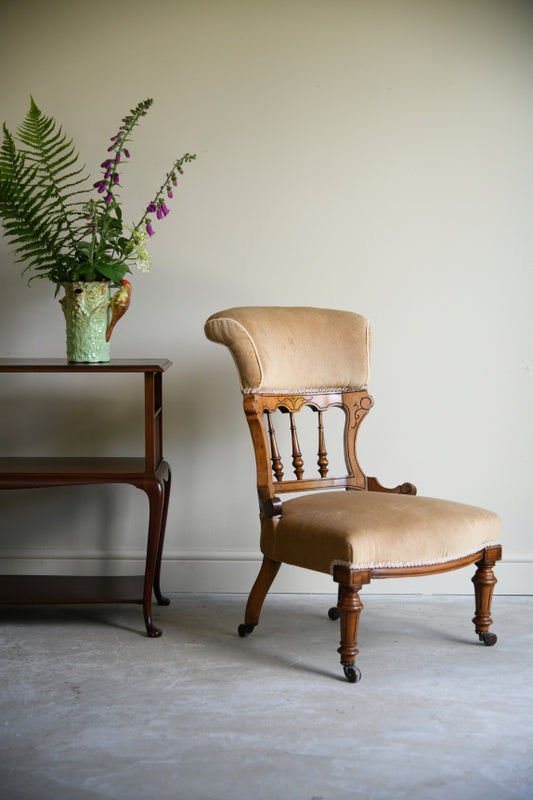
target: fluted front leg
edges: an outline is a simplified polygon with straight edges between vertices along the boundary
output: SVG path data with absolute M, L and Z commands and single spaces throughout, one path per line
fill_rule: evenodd
M 339 584 L 337 612 L 340 617 L 340 629 L 341 639 L 338 651 L 345 675 L 349 682 L 357 682 L 361 677 L 361 672 L 355 665 L 355 658 L 358 652 L 357 645 L 357 638 L 360 614 L 363 608 L 363 604 L 360 599 L 359 592 L 363 585 L 370 582 L 370 571 L 355 571 L 346 567 L 336 566 L 333 571 L 334 580 Z M 336 616 L 332 614 L 333 608 L 330 612 L 330 618 L 335 620 Z
M 475 628 L 480 640 L 490 647 L 497 642 L 497 636 L 488 630 L 493 621 L 491 617 L 491 609 L 493 593 L 497 580 L 492 569 L 497 561 L 501 556 L 501 548 L 487 548 L 484 553 L 484 558 L 476 564 L 477 570 L 472 580 L 475 588 L 475 594 L 476 612 L 473 621 Z
M 360 586 L 343 586 L 338 607 L 340 614 L 340 627 L 341 641 L 338 649 L 345 675 L 350 682 L 357 682 L 361 676 L 360 670 L 355 665 L 355 658 L 358 652 L 357 646 L 357 639 L 359 620 L 363 605 L 359 597 Z

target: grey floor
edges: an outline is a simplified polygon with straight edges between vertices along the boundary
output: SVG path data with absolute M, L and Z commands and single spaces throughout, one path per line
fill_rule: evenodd
M 236 635 L 246 598 L 238 595 L 174 595 L 170 607 L 155 609 L 155 620 L 165 631 L 160 639 L 145 638 L 138 606 L 14 607 L 0 608 L 1 678 L 0 797 L 4 800 L 271 800 L 337 800 L 341 798 L 451 800 L 500 800 L 533 798 L 532 616 L 533 598 L 494 597 L 493 613 L 497 645 L 490 649 L 479 643 L 471 625 L 472 601 L 469 597 L 366 596 L 359 634 L 361 682 L 347 684 L 337 663 L 338 624 L 326 619 L 331 598 L 321 595 L 273 595 L 267 598 L 260 626 L 244 641 Z

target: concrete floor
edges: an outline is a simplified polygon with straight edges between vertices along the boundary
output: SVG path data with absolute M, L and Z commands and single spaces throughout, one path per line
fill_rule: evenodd
M 467 597 L 366 596 L 359 635 L 361 682 L 348 684 L 337 661 L 338 625 L 325 616 L 332 599 L 326 596 L 274 595 L 267 597 L 260 626 L 244 641 L 235 634 L 247 599 L 243 596 L 175 594 L 170 607 L 155 609 L 155 620 L 165 631 L 160 639 L 145 638 L 139 606 L 11 607 L 0 608 L 1 678 L 0 797 L 4 800 L 287 800 L 338 800 L 343 797 L 370 800 L 531 800 L 533 796 L 532 618 L 533 597 L 494 597 L 492 631 L 500 637 L 493 649 L 479 643 L 472 628 L 473 600 Z

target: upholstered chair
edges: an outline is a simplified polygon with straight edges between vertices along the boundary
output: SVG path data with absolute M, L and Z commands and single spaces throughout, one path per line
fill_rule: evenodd
M 263 556 L 261 569 L 247 601 L 244 623 L 238 627 L 240 636 L 249 635 L 258 623 L 263 603 L 282 562 L 330 575 L 338 585 L 338 604 L 329 611 L 330 620 L 340 620 L 340 661 L 349 682 L 360 680 L 360 670 L 356 665 L 358 620 L 363 606 L 359 596 L 360 589 L 374 579 L 429 575 L 474 565 L 475 608 L 474 625 L 480 640 L 490 647 L 497 639 L 490 631 L 492 594 L 496 581 L 492 567 L 501 556 L 499 516 L 489 510 L 447 500 L 418 496 L 411 482 L 387 490 L 375 478 L 367 477 L 357 459 L 356 442 L 360 424 L 374 403 L 367 391 L 370 357 L 370 325 L 364 317 L 348 311 L 300 307 L 241 307 L 222 311 L 211 316 L 204 327 L 208 340 L 225 345 L 231 352 L 239 374 L 246 416 L 254 445 L 260 513 L 260 546 Z M 331 475 L 328 417 L 335 408 L 343 410 L 343 425 L 339 428 L 343 454 L 341 475 Z M 310 408 L 317 423 L 312 466 L 308 468 L 300 442 L 298 429 L 304 408 Z M 283 455 L 277 426 L 286 421 L 288 458 Z

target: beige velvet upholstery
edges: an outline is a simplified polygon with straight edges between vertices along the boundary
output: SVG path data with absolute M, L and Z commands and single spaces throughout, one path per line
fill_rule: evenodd
M 367 320 L 359 314 L 328 309 L 297 307 L 241 307 L 219 312 L 210 317 L 205 326 L 206 337 L 212 341 L 225 345 L 230 349 L 238 369 L 243 392 L 300 390 L 319 387 L 356 388 L 366 387 L 369 379 L 370 326 Z
M 261 551 L 274 560 L 330 574 L 337 564 L 354 569 L 412 567 L 443 563 L 477 552 L 489 545 L 497 543 L 501 519 L 495 513 L 478 507 L 433 498 L 374 492 L 337 491 L 304 495 L 284 502 L 282 517 L 261 519 Z

